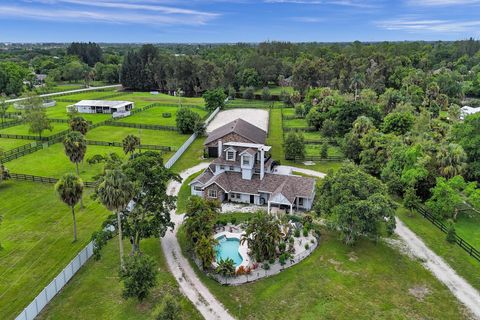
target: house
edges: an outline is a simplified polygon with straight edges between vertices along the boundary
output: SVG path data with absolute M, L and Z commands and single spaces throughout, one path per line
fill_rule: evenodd
M 474 108 L 469 106 L 465 106 L 460 109 L 460 119 L 463 120 L 466 116 L 474 114 L 478 112 L 480 112 L 480 107 Z
M 311 210 L 315 194 L 315 179 L 292 175 L 277 174 L 273 172 L 274 162 L 270 155 L 271 147 L 259 142 L 266 141 L 266 132 L 240 119 L 238 119 L 213 131 L 205 141 L 209 154 L 216 154 L 215 158 L 207 169 L 199 176 L 190 183 L 191 194 L 212 199 L 217 199 L 222 202 L 231 202 L 261 205 L 266 205 L 269 213 L 274 206 L 283 209 L 291 213 L 295 210 Z M 246 131 L 242 129 L 251 129 Z
M 122 114 L 129 113 L 134 107 L 134 103 L 129 101 L 119 101 L 97 100 L 83 100 L 73 105 L 67 107 L 67 111 L 70 111 L 72 108 L 77 110 L 80 113 L 88 113 L 93 114 L 97 113 L 106 114 Z
M 219 157 L 218 149 L 218 142 L 223 140 L 223 143 L 233 142 L 239 142 L 257 144 L 265 144 L 267 135 L 267 132 L 240 118 L 231 122 L 212 131 L 208 136 L 204 144 L 206 149 L 206 153 L 210 157 Z

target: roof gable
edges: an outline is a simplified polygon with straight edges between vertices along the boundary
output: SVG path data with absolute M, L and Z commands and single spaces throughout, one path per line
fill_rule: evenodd
M 240 118 L 227 124 L 212 131 L 208 136 L 204 143 L 207 144 L 219 139 L 231 133 L 235 133 L 252 142 L 253 143 L 264 144 L 266 140 L 267 133 L 263 130 Z

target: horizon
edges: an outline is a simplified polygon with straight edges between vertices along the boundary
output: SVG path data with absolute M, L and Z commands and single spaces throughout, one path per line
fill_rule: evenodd
M 302 43 L 316 42 L 321 43 L 375 42 L 452 41 L 480 37 L 480 20 L 477 13 L 480 6 L 480 0 L 383 0 L 264 0 L 260 1 L 246 0 L 197 0 L 193 1 L 175 0 L 100 0 L 95 2 L 82 0 L 18 0 L 14 1 L 0 0 L 0 28 L 10 31 L 0 38 L 1 43 L 55 43 L 86 42 L 129 44 L 134 43 L 167 43 L 198 44 L 257 43 L 267 41 Z

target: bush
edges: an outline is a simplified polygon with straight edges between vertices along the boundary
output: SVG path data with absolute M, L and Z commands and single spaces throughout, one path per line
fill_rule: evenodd
M 135 297 L 140 301 L 144 300 L 148 295 L 150 291 L 156 284 L 158 271 L 154 259 L 144 254 L 137 254 L 125 258 L 125 264 L 124 269 L 121 270 L 119 275 L 124 284 L 123 294 L 124 298 Z
M 321 146 L 320 150 L 320 154 L 321 158 L 326 159 L 328 158 L 328 145 L 327 143 L 323 143 Z
M 294 238 L 293 237 L 289 237 L 289 243 L 292 244 L 294 243 Z
M 254 99 L 255 95 L 255 88 L 253 87 L 247 87 L 244 92 L 243 94 L 243 98 L 246 99 Z
M 264 87 L 262 90 L 262 95 L 261 93 L 262 100 L 266 101 L 271 100 L 271 96 L 270 89 L 268 87 Z
M 282 266 L 285 265 L 287 259 L 286 254 L 282 254 L 281 256 L 280 254 L 279 261 Z
M 273 258 L 269 259 L 269 263 L 272 264 L 276 263 L 275 262 L 275 260 L 276 259 Z
M 310 248 L 308 243 L 305 244 L 305 249 L 308 250 L 310 249 L 308 248 Z
M 181 310 L 179 306 L 177 301 L 169 294 L 168 293 L 165 297 L 160 310 L 156 311 L 157 314 L 155 318 L 157 320 L 174 320 L 179 319 L 180 312 Z
M 300 238 L 300 229 L 296 228 L 298 229 L 295 229 L 294 233 L 294 237 L 298 238 L 299 236 Z
M 300 159 L 304 159 L 305 157 L 305 143 L 303 134 L 290 131 L 292 132 L 289 132 L 285 140 L 284 146 L 285 150 L 285 158 L 288 160 L 293 160 L 297 158 Z
M 228 95 L 230 100 L 234 100 L 236 97 L 236 93 L 237 93 L 234 87 L 232 86 L 231 85 L 228 89 Z
M 303 236 L 306 237 L 308 236 L 308 230 L 309 229 L 305 228 L 303 230 Z
M 176 123 L 177 129 L 182 133 L 193 133 L 198 123 L 201 123 L 201 118 L 199 114 L 195 112 L 190 108 L 185 107 L 181 107 L 177 112 Z
M 295 114 L 300 117 L 305 117 L 305 109 L 303 105 L 301 104 L 300 104 L 295 107 Z
M 237 218 L 236 217 L 232 217 L 230 221 L 232 225 L 235 225 L 237 221 Z
M 262 266 L 263 269 L 265 270 L 269 270 L 270 268 L 270 267 L 269 263 L 264 263 Z
M 281 242 L 278 246 L 278 248 L 281 253 L 285 252 L 286 248 L 286 244 L 285 242 Z
M 165 118 L 171 118 L 172 116 L 172 114 L 170 113 L 162 113 L 162 117 Z
M 453 220 L 449 219 L 447 222 L 447 228 L 446 241 L 450 243 L 455 243 L 456 239 L 456 235 L 455 224 Z

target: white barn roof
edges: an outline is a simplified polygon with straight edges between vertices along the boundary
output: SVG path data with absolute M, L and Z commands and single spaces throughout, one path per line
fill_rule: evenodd
M 133 102 L 127 101 L 120 101 L 100 100 L 81 100 L 74 105 L 78 107 L 80 106 L 89 107 L 103 107 L 118 108 L 125 107 L 125 106 L 133 104 Z

